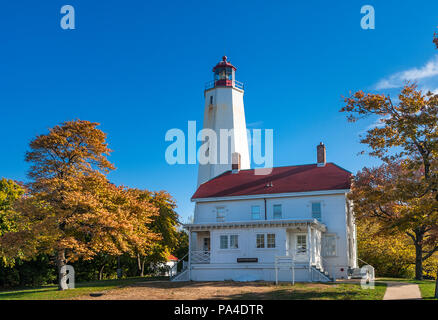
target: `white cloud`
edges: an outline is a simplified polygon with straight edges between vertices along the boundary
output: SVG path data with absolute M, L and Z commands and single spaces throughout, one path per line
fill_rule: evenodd
M 423 67 L 419 68 L 414 68 L 399 72 L 396 73 L 386 78 L 380 80 L 374 87 L 378 90 L 387 89 L 398 88 L 402 87 L 406 81 L 415 81 L 419 83 L 423 80 L 438 80 L 438 55 L 437 55 L 426 63 Z

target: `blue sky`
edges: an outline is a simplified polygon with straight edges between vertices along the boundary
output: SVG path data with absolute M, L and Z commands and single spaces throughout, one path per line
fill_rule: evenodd
M 108 141 L 113 152 L 110 159 L 118 168 L 108 176 L 114 183 L 152 190 L 167 190 L 175 197 L 183 222 L 194 211 L 190 198 L 196 187 L 197 165 L 167 165 L 164 156 L 168 143 L 163 139 L 167 130 L 177 127 L 187 132 L 187 121 L 194 120 L 201 126 L 203 117 L 203 84 L 212 79 L 211 69 L 225 53 L 238 69 L 236 79 L 245 83 L 245 113 L 249 128 L 274 129 L 274 166 L 315 163 L 317 145 L 321 140 L 326 144 L 328 161 L 333 162 L 353 172 L 378 163 L 375 159 L 356 155 L 363 149 L 357 136 L 377 119 L 371 119 L 354 124 L 347 123 L 344 115 L 338 112 L 342 105 L 341 95 L 360 89 L 395 94 L 404 80 L 416 80 L 424 89 L 438 90 L 438 62 L 432 42 L 433 31 L 438 31 L 438 1 L 432 1 L 211 1 L 169 1 L 165 2 L 127 1 L 46 1 L 40 2 L 16 0 L 2 3 L 0 13 L 1 46 L 0 55 L 0 176 L 25 181 L 27 168 L 23 158 L 29 142 L 35 135 L 45 133 L 47 129 L 66 120 L 83 119 L 101 123 L 101 129 L 108 134 Z M 76 30 L 60 29 L 60 8 L 66 4 L 74 5 L 76 13 Z M 376 30 L 362 30 L 360 7 L 368 4 L 375 6 Z

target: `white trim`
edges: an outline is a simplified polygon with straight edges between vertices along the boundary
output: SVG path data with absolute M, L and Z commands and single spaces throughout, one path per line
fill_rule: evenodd
M 228 222 L 216 223 L 188 224 L 182 225 L 185 229 L 198 232 L 203 230 L 207 231 L 213 229 L 237 228 L 260 227 L 282 227 L 295 226 L 299 225 L 304 226 L 311 224 L 323 232 L 327 231 L 327 227 L 323 224 L 315 219 L 298 220 L 288 219 L 277 219 L 273 220 L 258 220 L 242 221 Z
M 296 197 L 308 196 L 323 195 L 345 194 L 350 192 L 350 189 L 340 189 L 338 190 L 327 190 L 317 191 L 301 192 L 285 193 L 269 194 L 249 195 L 235 196 L 219 197 L 199 198 L 191 199 L 192 202 L 213 202 L 218 201 L 241 200 L 255 199 L 272 198 Z

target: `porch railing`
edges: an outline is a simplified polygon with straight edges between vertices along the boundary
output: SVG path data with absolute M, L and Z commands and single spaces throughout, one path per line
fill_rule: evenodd
M 200 250 L 194 250 L 192 251 L 191 252 L 191 261 L 190 259 L 191 264 L 206 264 L 210 263 L 210 251 Z

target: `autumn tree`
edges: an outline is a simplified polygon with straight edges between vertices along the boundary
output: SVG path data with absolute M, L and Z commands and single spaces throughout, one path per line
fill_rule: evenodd
M 348 120 L 354 122 L 361 118 L 369 116 L 377 116 L 380 120 L 380 125 L 368 130 L 365 137 L 361 138 L 361 143 L 368 145 L 371 150 L 369 154 L 381 159 L 387 166 L 383 168 L 382 177 L 391 173 L 392 185 L 403 185 L 405 194 L 394 188 L 385 190 L 382 201 L 390 199 L 394 201 L 398 200 L 398 210 L 394 217 L 398 221 L 391 224 L 404 228 L 412 240 L 417 249 L 416 266 L 416 279 L 422 279 L 422 250 L 426 233 L 432 233 L 428 244 L 432 246 L 432 253 L 438 251 L 435 233 L 437 229 L 431 224 L 423 225 L 424 215 L 428 216 L 427 221 L 436 221 L 436 209 L 431 199 L 438 201 L 438 159 L 438 130 L 437 126 L 438 116 L 438 96 L 430 92 L 423 94 L 415 84 L 407 84 L 401 92 L 397 104 L 393 101 L 389 95 L 365 93 L 360 90 L 344 100 L 346 104 L 340 111 L 348 113 Z M 377 180 L 364 185 L 369 194 L 364 192 L 363 197 L 370 197 L 380 186 Z M 398 174 L 388 171 L 396 163 L 400 163 L 403 174 Z M 377 208 L 379 214 L 385 216 L 385 209 Z M 378 172 L 371 172 L 369 176 L 375 179 L 380 179 L 372 175 Z M 360 182 L 355 185 L 360 188 Z
M 14 206 L 15 202 L 23 196 L 24 190 L 22 186 L 12 180 L 2 178 L 0 181 L 0 238 L 4 234 L 10 232 L 16 231 L 18 226 L 19 221 L 19 214 L 14 210 Z M 13 263 L 13 259 L 8 259 L 4 254 L 1 245 L 0 247 L 0 257 L 3 261 L 4 264 L 8 264 Z
M 438 50 L 438 34 L 436 33 L 434 33 L 434 37 L 433 41 L 437 48 Z
M 136 195 L 126 188 L 113 185 L 107 180 L 106 174 L 115 167 L 106 159 L 111 150 L 107 146 L 105 133 L 97 128 L 98 123 L 78 120 L 66 122 L 51 129 L 48 134 L 37 136 L 30 144 L 30 150 L 26 155 L 26 159 L 31 165 L 28 175 L 32 181 L 28 185 L 29 194 L 16 204 L 20 213 L 21 229 L 17 232 L 11 232 L 2 237 L 3 246 L 13 255 L 20 251 L 30 256 L 43 252 L 54 254 L 58 270 L 68 262 L 81 258 L 85 260 L 90 259 L 101 253 L 118 256 L 126 252 L 133 254 L 134 248 L 145 253 L 158 236 L 147 227 L 151 218 L 158 210 L 149 203 L 139 201 Z M 59 281 L 65 275 L 59 274 Z
M 146 263 L 166 262 L 168 256 L 177 248 L 179 241 L 179 234 L 177 228 L 180 224 L 178 215 L 175 210 L 176 204 L 171 195 L 164 191 L 154 192 L 145 191 L 139 191 L 139 200 L 148 203 L 150 203 L 158 209 L 158 214 L 153 216 L 148 226 L 155 233 L 160 235 L 160 239 L 154 243 L 147 255 L 139 251 L 137 255 L 138 271 L 140 276 L 144 276 L 145 266 Z
M 404 233 L 411 239 L 415 249 L 416 279 L 422 278 L 424 261 L 432 257 L 438 250 L 437 232 L 438 214 L 438 203 L 431 193 L 423 194 L 424 190 L 419 187 L 422 183 L 422 172 L 410 170 L 410 161 L 405 160 L 382 165 L 375 168 L 364 168 L 354 178 L 352 192 L 349 197 L 354 201 L 355 211 L 358 221 L 366 221 L 371 222 L 380 227 L 380 235 L 387 234 L 392 235 L 395 239 L 400 233 Z M 372 230 L 368 227 L 368 237 L 373 237 Z M 404 255 L 404 251 L 399 253 L 400 258 Z M 375 252 L 379 251 L 376 243 Z

